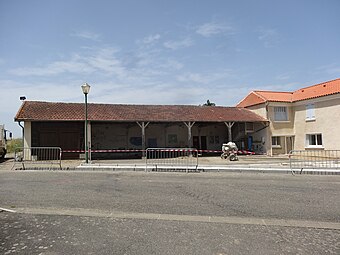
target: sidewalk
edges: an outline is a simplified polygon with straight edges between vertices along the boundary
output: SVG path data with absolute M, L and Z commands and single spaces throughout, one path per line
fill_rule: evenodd
M 290 167 L 288 156 L 283 155 L 283 156 L 270 157 L 265 155 L 246 155 L 242 156 L 239 156 L 239 161 L 231 161 L 223 159 L 219 157 L 198 157 L 198 171 L 211 172 L 242 172 L 265 173 L 277 173 L 292 174 Z M 117 170 L 126 171 L 145 171 L 146 167 L 145 160 L 141 159 L 136 159 L 132 160 L 102 160 L 94 161 L 89 164 L 82 163 L 76 168 L 79 170 L 98 171 L 109 170 L 113 171 Z M 340 169 L 306 169 L 302 171 L 299 169 L 295 169 L 293 174 L 306 174 L 329 175 L 340 175 Z M 147 170 L 152 171 L 154 167 L 150 166 Z M 175 171 L 170 169 L 167 171 Z M 194 170 L 193 168 L 188 170 Z
M 263 155 L 246 155 L 242 156 L 239 156 L 239 161 L 231 161 L 223 159 L 219 157 L 198 157 L 198 169 L 193 168 L 189 169 L 190 171 L 194 170 L 208 172 L 242 172 L 265 173 L 292 173 L 290 167 L 288 156 L 283 156 L 271 157 Z M 129 159 L 125 160 L 96 160 L 87 164 L 82 160 L 62 160 L 62 170 L 65 171 L 69 170 L 76 171 L 145 171 L 146 169 L 145 159 Z M 340 175 L 340 169 L 304 169 L 302 172 L 301 169 L 295 169 L 294 174 L 307 174 L 330 175 Z M 8 171 L 17 169 L 18 171 L 22 167 L 20 162 L 16 163 L 11 159 L 7 159 L 4 161 L 0 162 L 0 171 L 3 170 Z M 45 165 L 40 166 L 27 164 L 27 168 L 34 170 L 58 170 L 58 166 L 54 165 L 51 169 L 49 166 Z M 154 167 L 149 165 L 148 171 L 152 171 Z M 176 171 L 176 169 L 169 169 L 167 171 Z M 14 163 L 15 163 L 15 167 L 13 167 Z M 160 171 L 166 171 L 164 169 Z

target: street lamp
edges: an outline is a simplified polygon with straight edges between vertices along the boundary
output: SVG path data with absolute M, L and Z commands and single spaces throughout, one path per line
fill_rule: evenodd
M 84 83 L 81 87 L 83 92 L 85 96 L 85 160 L 87 164 L 88 162 L 88 137 L 87 126 L 88 118 L 87 101 L 87 96 L 90 90 L 90 85 L 86 83 Z

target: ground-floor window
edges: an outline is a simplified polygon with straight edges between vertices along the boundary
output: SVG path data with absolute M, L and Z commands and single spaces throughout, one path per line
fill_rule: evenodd
M 281 148 L 281 140 L 279 136 L 273 136 L 272 139 L 272 147 L 275 148 Z
M 209 144 L 220 144 L 220 141 L 219 136 L 209 136 Z
M 306 134 L 306 147 L 321 147 L 323 146 L 322 139 L 322 134 L 318 133 L 320 134 Z

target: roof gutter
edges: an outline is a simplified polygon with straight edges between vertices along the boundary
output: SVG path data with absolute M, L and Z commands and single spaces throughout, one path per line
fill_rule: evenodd
M 256 133 L 264 129 L 265 129 L 270 126 L 270 122 L 264 122 L 266 123 L 265 126 L 253 132 L 254 133 Z

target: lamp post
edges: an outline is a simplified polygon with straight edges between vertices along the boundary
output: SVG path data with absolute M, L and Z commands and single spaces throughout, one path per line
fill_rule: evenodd
M 88 117 L 87 100 L 87 96 L 90 90 L 90 85 L 86 83 L 84 83 L 81 87 L 85 97 L 85 162 L 88 163 L 88 131 L 87 133 Z

